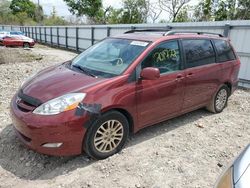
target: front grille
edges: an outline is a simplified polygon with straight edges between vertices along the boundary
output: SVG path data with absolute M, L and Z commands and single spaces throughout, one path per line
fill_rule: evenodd
M 16 102 L 17 106 L 21 111 L 26 112 L 32 111 L 37 107 L 41 105 L 43 103 L 38 99 L 34 98 L 25 94 L 24 94 L 22 90 L 20 90 L 18 94 L 18 96 Z

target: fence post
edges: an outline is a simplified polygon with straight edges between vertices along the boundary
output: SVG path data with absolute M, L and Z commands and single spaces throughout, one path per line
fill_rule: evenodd
M 45 43 L 47 43 L 47 38 L 46 27 L 44 27 L 44 31 L 45 39 Z
M 76 50 L 78 53 L 79 49 L 79 29 L 80 28 L 76 27 Z
M 68 47 L 68 27 L 65 27 L 65 45 L 67 49 Z
M 223 35 L 226 37 L 230 36 L 229 35 L 230 30 L 231 28 L 231 26 L 228 22 L 226 25 L 225 23 Z
M 50 27 L 50 37 L 51 41 L 50 39 L 51 45 L 53 45 L 53 40 L 52 31 L 52 27 Z
M 91 45 L 95 44 L 94 43 L 94 27 L 91 27 Z
M 41 31 L 41 27 L 39 27 L 39 36 L 40 42 L 42 42 Z
M 112 28 L 108 27 L 107 28 L 107 37 L 111 36 L 110 35 L 110 29 Z
M 33 35 L 34 31 L 32 26 L 31 28 L 32 35 L 32 39 L 34 39 L 34 33 Z
M 59 47 L 60 46 L 59 39 L 59 27 L 57 27 L 57 46 Z
M 37 35 L 37 26 L 35 26 L 35 34 L 36 42 L 38 38 Z

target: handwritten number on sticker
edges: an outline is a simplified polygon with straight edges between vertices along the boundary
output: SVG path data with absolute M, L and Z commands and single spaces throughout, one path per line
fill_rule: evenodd
M 160 62 L 165 61 L 172 58 L 177 58 L 177 54 L 175 50 L 173 49 L 166 49 L 160 52 L 156 52 L 153 56 L 153 58 L 157 61 L 155 62 Z

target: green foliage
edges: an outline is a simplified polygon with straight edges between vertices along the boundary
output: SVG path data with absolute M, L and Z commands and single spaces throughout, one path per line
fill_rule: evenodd
M 148 12 L 146 1 L 144 0 L 124 0 L 124 7 L 122 11 L 121 22 L 124 23 L 146 23 L 147 19 L 147 10 Z
M 238 19 L 243 19 L 245 20 L 250 19 L 250 0 L 238 0 L 238 5 L 237 9 L 236 16 Z
M 195 21 L 210 21 L 216 20 L 214 21 L 231 20 L 245 20 L 250 19 L 250 0 L 217 0 L 219 1 L 211 0 L 208 0 L 204 1 L 200 1 L 198 5 L 195 8 L 195 12 L 194 17 L 195 15 Z
M 123 9 L 114 9 L 112 6 L 108 11 L 107 13 L 105 22 L 111 24 L 118 24 L 122 23 L 122 17 Z
M 213 12 L 213 3 L 215 3 L 211 0 L 207 0 L 203 1 L 200 1 L 198 5 L 195 8 L 194 17 L 195 15 L 195 20 L 198 21 L 208 21 L 212 20 Z
M 0 24 L 17 25 L 64 25 L 68 23 L 61 17 L 57 17 L 55 9 L 53 12 L 51 16 L 44 16 L 43 10 L 41 6 L 36 5 L 30 1 L 28 0 L 11 0 L 13 1 L 7 0 L 1 0 L 0 3 Z
M 11 9 L 13 14 L 15 15 L 19 13 L 26 13 L 29 17 L 34 18 L 35 16 L 36 5 L 31 1 L 29 0 L 12 0 L 10 5 L 10 9 Z
M 102 0 L 64 0 L 68 6 L 69 7 L 69 11 L 73 14 L 77 16 L 87 16 L 91 21 L 95 22 L 99 20 L 102 15 Z
M 181 10 L 179 12 L 176 17 L 174 22 L 187 22 L 191 21 L 188 15 L 188 11 L 189 7 L 187 6 L 185 7 Z

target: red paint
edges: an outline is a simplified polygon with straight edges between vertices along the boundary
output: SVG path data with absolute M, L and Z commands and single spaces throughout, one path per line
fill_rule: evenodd
M 17 37 L 11 36 L 13 37 L 7 37 L 2 40 L 2 44 L 5 46 L 19 46 L 23 47 L 25 43 L 28 43 L 30 47 L 33 47 L 35 45 L 35 41 L 31 39 L 29 39 L 33 41 L 29 41 L 28 42 L 27 37 L 23 36 L 15 36 Z
M 143 37 L 143 40 L 152 41 L 151 45 L 136 59 L 122 75 L 108 79 L 91 77 L 81 73 L 76 72 L 67 68 L 64 64 L 58 66 L 52 67 L 40 72 L 37 76 L 23 86 L 23 93 L 44 102 L 70 92 L 82 92 L 87 93 L 84 103 L 91 104 L 95 103 L 103 105 L 101 111 L 103 113 L 109 110 L 119 110 L 131 116 L 133 125 L 133 132 L 136 132 L 142 128 L 185 113 L 207 105 L 220 86 L 225 83 L 232 84 L 232 93 L 235 89 L 238 81 L 238 75 L 240 64 L 239 58 L 233 61 L 224 63 L 216 63 L 198 67 L 186 69 L 163 75 L 156 79 L 158 74 L 156 68 L 148 68 L 141 73 L 142 77 L 149 78 L 130 82 L 128 80 L 136 67 L 151 50 L 161 42 L 171 39 L 186 38 L 190 37 L 195 38 L 206 38 L 205 35 L 177 35 L 158 37 L 154 35 L 147 35 Z M 11 103 L 11 112 L 14 126 L 21 140 L 29 147 L 39 152 L 52 155 L 76 155 L 82 153 L 82 144 L 86 130 L 84 126 L 89 119 L 89 115 L 84 115 L 83 117 L 75 116 L 75 110 L 64 112 L 57 115 L 45 116 L 33 114 L 32 111 L 24 112 L 17 107 L 17 95 L 15 95 Z M 45 148 L 40 145 L 51 142 L 63 142 L 62 146 L 58 148 Z M 124 38 L 142 39 L 134 34 L 127 34 L 119 37 Z M 153 74 L 154 76 L 148 75 Z

